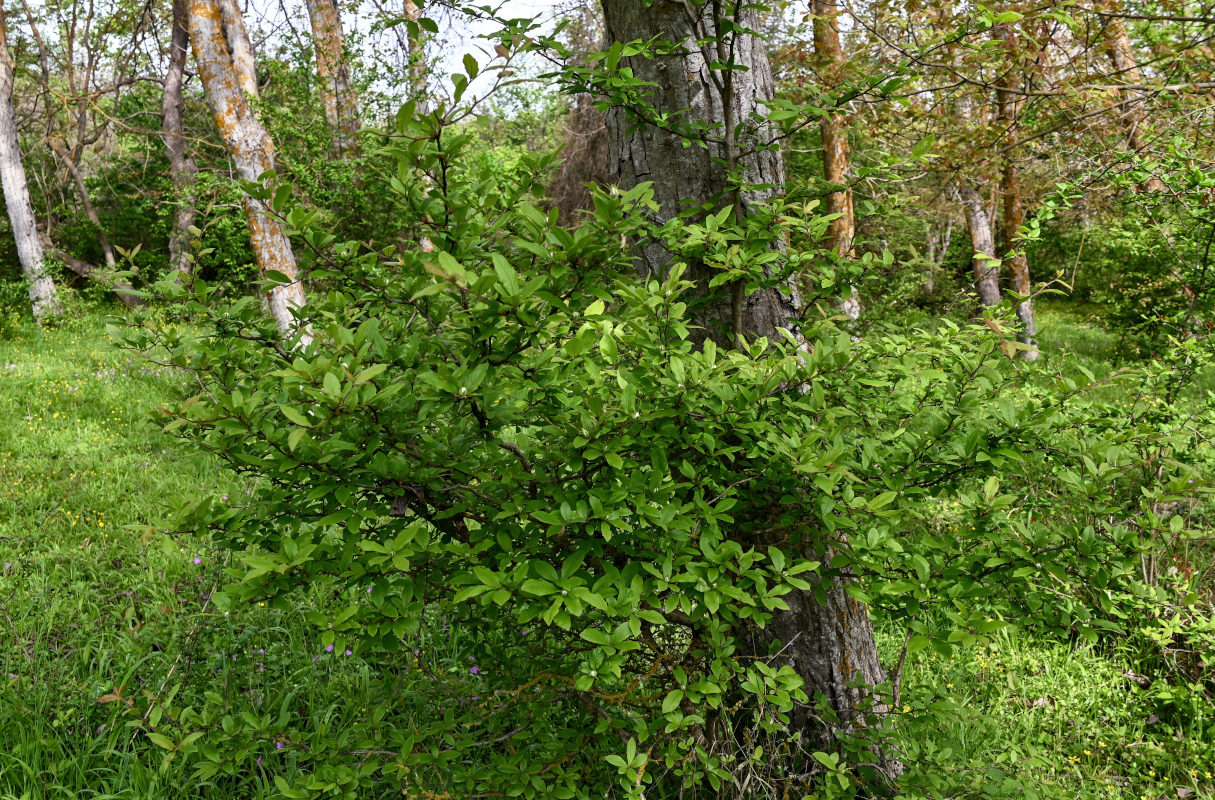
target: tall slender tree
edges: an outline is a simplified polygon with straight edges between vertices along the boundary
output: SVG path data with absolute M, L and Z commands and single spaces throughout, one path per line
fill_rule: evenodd
M 169 160 L 170 173 L 176 196 L 177 205 L 169 241 L 170 266 L 182 276 L 189 275 L 191 268 L 187 244 L 196 215 L 195 195 L 197 164 L 187 153 L 182 118 L 184 76 L 189 50 L 188 13 L 188 0 L 173 0 L 169 60 L 162 97 L 162 125 L 161 134 Z
M 354 150 L 358 125 L 358 105 L 346 56 L 340 14 L 336 0 L 306 0 L 312 31 L 316 62 L 326 119 L 334 137 L 334 149 L 340 157 L 349 157 Z
M 0 175 L 6 206 L 30 300 L 34 317 L 39 322 L 63 313 L 53 280 L 46 268 L 43 251 L 39 238 L 20 151 L 13 96 L 15 79 L 13 58 L 7 42 L 7 26 L 2 2 L 0 2 Z
M 828 227 L 828 245 L 840 257 L 850 257 L 854 254 L 855 222 L 853 195 L 848 176 L 851 157 L 848 133 L 849 125 L 845 113 L 823 115 L 819 125 L 823 155 L 824 180 L 833 186 L 841 188 L 826 195 L 826 209 L 828 214 L 837 215 Z M 820 80 L 828 87 L 838 87 L 842 82 L 846 59 L 841 43 L 839 24 L 840 9 L 837 0 L 811 0 L 814 48 Z M 861 311 L 860 301 L 855 289 L 850 288 L 840 306 L 845 315 L 853 319 L 859 318 Z
M 965 177 L 959 177 L 957 193 L 963 207 L 972 246 L 972 260 L 975 286 L 981 304 L 986 307 L 998 305 L 1001 300 L 999 285 L 1000 263 L 997 257 L 993 231 L 993 216 L 979 190 Z
M 745 216 L 780 192 L 785 172 L 779 149 L 764 146 L 773 136 L 763 105 L 774 95 L 765 43 L 754 34 L 738 32 L 757 29 L 755 9 L 742 2 L 694 4 L 672 0 L 655 0 L 649 7 L 633 0 L 603 0 L 609 43 L 661 40 L 676 45 L 669 54 L 623 60 L 638 79 L 652 85 L 644 103 L 659 113 L 638 115 L 622 107 L 609 111 L 610 170 L 624 187 L 651 180 L 660 223 L 684 212 L 688 204 L 732 204 L 737 217 Z M 849 577 L 836 574 L 810 590 L 787 595 L 788 610 L 777 611 L 767 629 L 747 628 L 736 632 L 744 649 L 757 655 L 779 652 L 778 658 L 798 671 L 811 698 L 825 698 L 846 726 L 857 719 L 866 691 L 862 687 L 884 680 L 866 606 L 848 595 Z M 696 284 L 696 321 L 705 328 L 703 334 L 729 346 L 739 338 L 778 337 L 780 329 L 797 330 L 801 303 L 792 282 L 781 290 L 772 287 L 745 295 L 737 284 L 726 291 L 710 289 L 711 269 L 691 263 L 686 276 Z M 832 736 L 808 705 L 794 709 L 793 724 L 815 748 Z M 654 243 L 639 250 L 639 268 L 646 273 L 662 276 L 672 259 L 662 246 Z M 701 147 L 686 147 L 687 129 L 676 130 L 653 123 L 664 116 L 686 126 L 702 125 L 708 132 Z M 775 518 L 774 498 L 755 497 L 743 516 L 751 521 Z M 841 542 L 818 541 L 801 545 L 829 552 Z M 758 534 L 742 526 L 735 534 L 751 543 Z M 730 60 L 740 69 L 713 68 Z M 736 30 L 723 42 L 719 31 Z
M 1020 122 L 1018 93 L 1022 88 L 1020 78 L 1024 73 L 1016 29 L 1010 23 L 996 26 L 995 35 L 1007 57 L 1003 73 L 997 80 L 998 121 L 1003 137 L 1001 165 L 1001 193 L 1002 205 L 1001 228 L 1005 256 L 1004 261 L 1008 266 L 1012 291 L 1025 298 L 1017 304 L 1017 313 L 1021 326 L 1020 341 L 1027 347 L 1018 351 L 1018 357 L 1027 361 L 1037 360 L 1036 329 L 1031 293 L 1030 267 L 1025 249 L 1019 243 L 1020 230 L 1024 222 L 1024 216 L 1017 148 Z
M 237 38 L 247 40 L 240 18 L 226 14 L 221 6 L 232 0 L 190 0 L 188 20 L 191 42 L 206 96 L 217 126 L 240 178 L 247 181 L 257 181 L 274 166 L 274 145 L 268 133 L 247 100 L 248 86 L 253 80 L 248 62 L 234 57 L 227 34 L 234 31 Z M 264 201 L 245 194 L 242 199 L 256 261 L 263 278 L 275 272 L 286 276 L 291 282 L 272 286 L 267 293 L 266 304 L 280 331 L 285 335 L 298 335 L 303 346 L 311 342 L 311 328 L 301 326 L 296 315 L 307 303 L 290 243 L 280 224 L 269 213 Z

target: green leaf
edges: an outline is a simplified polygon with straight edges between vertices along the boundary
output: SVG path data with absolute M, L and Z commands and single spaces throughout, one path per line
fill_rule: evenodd
M 603 631 L 597 628 L 591 627 L 582 631 L 580 635 L 585 640 L 597 645 L 606 646 L 611 644 L 611 638 Z
M 887 491 L 879 495 L 868 502 L 867 506 L 869 511 L 876 511 L 890 504 L 899 494 L 894 491 Z
M 680 689 L 676 689 L 667 694 L 663 701 L 662 710 L 662 714 L 670 714 L 681 706 L 680 704 L 684 697 L 684 692 Z
M 531 579 L 524 581 L 520 588 L 524 592 L 540 597 L 556 594 L 559 590 L 554 584 L 544 580 Z
M 495 273 L 501 286 L 505 290 L 504 294 L 508 296 L 518 295 L 520 289 L 517 273 L 507 260 L 502 254 L 495 252 L 491 256 Z
M 290 421 L 304 428 L 310 428 L 312 423 L 299 411 L 292 407 L 284 405 L 279 405 L 280 412 Z
M 388 364 L 376 364 L 361 371 L 355 376 L 354 383 L 357 385 L 367 383 L 388 369 Z
M 176 745 L 165 735 L 155 732 L 149 732 L 148 735 L 149 740 L 159 747 L 171 751 L 176 749 Z

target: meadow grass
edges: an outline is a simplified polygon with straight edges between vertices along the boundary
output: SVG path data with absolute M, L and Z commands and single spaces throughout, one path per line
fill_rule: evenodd
M 182 396 L 179 377 L 111 347 L 96 314 L 47 332 L 25 327 L 0 347 L 0 615 L 0 798 L 265 798 L 279 796 L 274 777 L 296 777 L 305 748 L 356 739 L 375 709 L 390 705 L 398 720 L 409 711 L 412 673 L 323 649 L 305 614 L 330 602 L 320 592 L 303 594 L 292 604 L 217 610 L 211 596 L 225 582 L 225 555 L 194 535 L 152 532 L 177 499 L 209 492 L 221 502 L 238 503 L 250 487 L 205 454 L 188 450 L 154 423 L 156 410 Z M 895 732 L 908 759 L 947 775 L 956 795 L 1129 798 L 1214 797 L 1210 708 L 1168 719 L 1153 689 L 1140 686 L 1115 648 L 1096 649 L 1021 632 L 1009 631 L 951 657 L 922 652 L 909 658 Z M 241 762 L 206 780 L 147 734 L 173 725 L 171 707 L 218 707 L 218 718 L 243 717 L 254 732 L 241 746 Z M 1097 370 L 1110 344 L 1108 334 L 1048 311 L 1046 341 Z M 428 659 L 442 671 L 466 673 L 466 651 L 458 635 L 431 630 Z M 896 661 L 902 637 L 878 625 L 885 662 Z M 385 786 L 384 796 L 401 796 L 400 787 Z

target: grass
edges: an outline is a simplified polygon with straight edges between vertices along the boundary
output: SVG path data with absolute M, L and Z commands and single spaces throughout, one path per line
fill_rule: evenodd
M 379 709 L 400 708 L 410 686 L 384 684 L 382 666 L 323 649 L 305 614 L 328 601 L 320 595 L 301 596 L 297 607 L 217 610 L 211 596 L 224 582 L 225 555 L 191 536 L 145 535 L 178 499 L 206 492 L 235 504 L 248 488 L 206 455 L 186 450 L 151 421 L 156 409 L 179 396 L 178 378 L 112 349 L 95 315 L 52 331 L 22 330 L 0 348 L 0 592 L 0 798 L 264 798 L 281 796 L 275 776 L 294 782 L 309 769 L 309 748 L 359 742 Z M 1037 638 L 1025 629 L 949 657 L 922 652 L 909 659 L 896 730 L 909 761 L 946 780 L 953 796 L 999 795 L 1111 798 L 1215 798 L 1215 727 L 1209 706 L 1170 715 L 1155 686 L 1142 688 L 1114 652 Z M 246 735 L 221 753 L 223 769 L 201 778 L 197 767 L 212 756 L 182 758 L 149 734 L 195 728 L 213 730 L 247 714 Z M 1112 337 L 1060 310 L 1043 313 L 1045 341 L 1095 370 L 1106 362 Z M 434 642 L 433 662 L 450 671 L 467 672 L 459 640 Z M 894 629 L 880 634 L 887 662 L 895 661 L 902 637 Z M 384 796 L 400 796 L 400 788 L 385 780 Z

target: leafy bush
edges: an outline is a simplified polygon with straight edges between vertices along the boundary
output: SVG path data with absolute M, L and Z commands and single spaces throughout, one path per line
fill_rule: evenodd
M 451 222 L 429 231 L 436 253 L 340 243 L 280 193 L 257 187 L 315 252 L 334 252 L 333 268 L 312 275 L 332 289 L 307 309 L 317 344 L 302 350 L 280 340 L 252 297 L 219 307 L 214 286 L 199 280 L 192 303 L 204 331 L 130 331 L 125 341 L 187 371 L 200 393 L 185 400 L 167 425 L 259 483 L 252 500 L 240 507 L 200 497 L 185 503 L 179 524 L 210 529 L 242 558 L 218 602 L 229 608 L 256 600 L 286 609 L 310 596 L 326 598 L 309 617 L 327 651 L 349 652 L 382 674 L 411 675 L 409 694 L 370 715 L 366 729 L 303 743 L 282 714 L 234 720 L 213 704 L 174 710 L 154 733 L 160 745 L 193 759 L 202 778 L 239 768 L 260 736 L 292 743 L 300 777 L 279 782 L 285 796 L 389 786 L 457 796 L 492 791 L 530 797 L 701 796 L 739 790 L 748 769 L 792 790 L 831 775 L 831 796 L 853 796 L 873 775 L 865 755 L 881 732 L 880 717 L 838 739 L 851 756 L 819 752 L 787 734 L 790 710 L 811 701 L 787 663 L 742 655 L 738 633 L 768 620 L 789 593 L 854 576 L 853 596 L 906 629 L 905 652 L 951 652 L 1014 624 L 1089 640 L 1126 628 L 1120 597 L 1149 600 L 1137 575 L 1154 529 L 1136 521 L 1139 509 L 1190 495 L 1192 445 L 1160 429 L 1161 412 L 1128 417 L 1072 379 L 1048 380 L 1006 358 L 1007 319 L 917 328 L 855 341 L 831 323 L 806 321 L 802 336 L 731 351 L 692 347 L 680 266 L 663 282 L 636 280 L 623 239 L 660 235 L 679 258 L 731 265 L 761 284 L 766 237 L 819 224 L 780 204 L 740 229 L 720 215 L 655 231 L 644 219 L 649 189 L 596 194 L 594 215 L 572 229 L 526 202 L 552 160 L 525 156 L 512 182 L 460 157 L 463 137 L 450 137 L 438 152 L 434 117 L 412 118 L 406 109 L 396 150 L 401 175 L 445 159 L 444 178 L 422 202 L 443 201 Z M 427 643 L 439 630 L 464 642 L 455 660 L 433 661 Z M 795 250 L 781 256 L 793 270 L 818 258 Z M 397 182 L 402 204 L 414 205 L 420 188 Z M 1166 465 L 1157 456 L 1164 446 L 1177 447 Z

